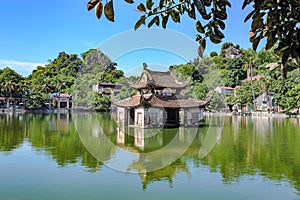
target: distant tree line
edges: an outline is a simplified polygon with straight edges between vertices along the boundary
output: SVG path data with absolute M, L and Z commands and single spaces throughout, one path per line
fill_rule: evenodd
M 184 80 L 191 76 L 191 83 L 188 88 L 184 91 L 184 95 L 198 99 L 203 99 L 210 95 L 211 99 L 209 107 L 206 109 L 213 111 L 218 111 L 230 104 L 241 103 L 253 106 L 253 100 L 260 95 L 263 91 L 274 92 L 276 105 L 281 106 L 287 111 L 300 107 L 300 74 L 297 65 L 289 64 L 284 72 L 278 63 L 280 61 L 273 53 L 273 49 L 256 52 L 250 49 L 246 50 L 227 42 L 223 44 L 219 53 L 212 52 L 207 56 L 202 59 L 196 58 L 188 63 L 179 65 L 173 67 L 173 71 L 180 79 Z M 106 110 L 110 108 L 111 101 L 111 96 L 104 95 L 92 91 L 92 86 L 101 82 L 109 82 L 114 83 L 119 82 L 123 85 L 122 90 L 115 98 L 122 99 L 134 95 L 135 91 L 130 87 L 129 83 L 136 81 L 136 77 L 125 78 L 122 70 L 117 69 L 117 64 L 112 61 L 98 49 L 91 49 L 80 56 L 63 52 L 59 53 L 58 57 L 53 60 L 49 60 L 49 63 L 44 66 L 38 66 L 28 77 L 24 77 L 8 67 L 0 70 L 0 97 L 12 98 L 16 98 L 15 105 L 22 102 L 26 99 L 26 105 L 30 108 L 42 108 L 49 104 L 49 94 L 58 92 L 71 94 L 73 97 L 74 106 L 89 108 L 89 109 Z M 236 91 L 235 95 L 222 96 L 213 90 L 218 86 L 226 86 L 234 88 L 240 86 Z M 244 81 L 248 76 L 262 75 L 264 78 L 260 80 Z M 274 63 L 271 69 L 266 67 L 269 63 Z
M 189 63 L 176 66 L 173 69 L 177 75 L 183 79 L 191 75 L 192 79 L 190 86 L 185 90 L 185 95 L 199 99 L 203 99 L 208 95 L 212 96 L 210 104 L 206 109 L 213 111 L 218 111 L 228 105 L 233 105 L 239 103 L 248 105 L 254 107 L 253 100 L 264 92 L 275 93 L 275 104 L 282 107 L 286 112 L 295 109 L 299 109 L 300 105 L 300 73 L 298 67 L 292 63 L 288 63 L 284 72 L 280 65 L 280 61 L 273 52 L 273 49 L 267 50 L 263 49 L 257 52 L 251 49 L 240 49 L 238 45 L 234 45 L 229 42 L 223 44 L 219 53 L 215 52 L 211 52 L 209 56 L 207 56 L 202 59 L 196 58 Z M 225 95 L 218 94 L 214 89 L 219 86 L 224 86 L 236 88 L 235 94 Z M 246 81 L 247 78 L 255 77 L 256 75 L 265 76 L 259 80 Z M 270 69 L 270 64 L 274 65 Z

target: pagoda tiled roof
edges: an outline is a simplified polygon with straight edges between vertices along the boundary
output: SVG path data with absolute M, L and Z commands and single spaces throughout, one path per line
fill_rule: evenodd
M 156 95 L 152 94 L 154 95 L 143 95 L 145 96 L 137 95 L 133 96 L 120 101 L 114 102 L 117 106 L 123 107 L 132 108 L 138 107 L 143 105 L 143 102 L 147 102 L 151 107 L 172 108 L 187 108 L 200 107 L 204 107 L 207 103 L 207 101 L 202 101 L 190 98 L 187 98 L 180 96 L 173 95 L 172 97 L 167 97 L 160 95 Z
M 57 97 L 62 98 L 69 98 L 72 96 L 70 94 L 66 93 L 59 93 L 57 96 Z
M 151 88 L 155 88 L 159 89 L 168 88 L 177 89 L 184 88 L 189 85 L 190 79 L 187 80 L 183 82 L 178 80 L 176 76 L 174 75 L 172 71 L 163 72 L 148 70 L 150 69 L 144 69 L 140 77 L 136 83 L 131 86 L 136 89 Z

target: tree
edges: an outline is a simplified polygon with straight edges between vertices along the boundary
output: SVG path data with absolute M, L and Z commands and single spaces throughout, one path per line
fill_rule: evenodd
M 12 100 L 13 97 L 20 97 L 21 95 L 21 93 L 19 89 L 20 83 L 23 79 L 23 77 L 19 74 L 13 70 L 8 67 L 4 68 L 5 69 L 0 70 L 0 83 L 1 95 L 8 97 L 9 97 L 9 100 L 7 102 L 7 106 L 11 105 L 9 101 Z
M 197 99 L 205 99 L 207 96 L 208 92 L 208 88 L 206 84 L 206 83 L 197 82 L 189 86 L 187 90 L 184 95 L 190 97 Z
M 13 92 L 14 92 L 16 91 L 17 83 L 16 83 L 11 80 L 7 82 L 4 84 L 4 87 L 9 94 L 9 97 L 12 98 L 13 96 Z
M 249 81 L 244 82 L 241 86 L 242 87 L 237 88 L 235 92 L 235 95 L 228 96 L 226 100 L 232 104 L 232 103 L 236 103 L 249 104 L 247 105 L 253 104 L 253 102 L 254 98 L 255 98 L 261 94 L 262 94 L 262 86 L 263 82 L 261 81 L 257 81 L 257 80 L 252 83 Z
M 31 91 L 29 94 L 27 101 L 28 105 L 27 105 L 28 107 L 33 109 L 37 108 L 41 108 L 45 103 L 45 97 L 43 93 L 39 91 Z
M 243 57 L 245 61 L 245 64 L 247 72 L 247 76 L 250 75 L 250 82 L 252 94 L 253 100 L 255 99 L 255 96 L 253 87 L 252 78 L 254 74 L 254 64 L 255 60 L 256 52 L 250 49 L 249 50 L 245 50 L 241 51 L 243 52 Z M 254 106 L 256 106 L 255 104 Z
M 285 65 L 289 57 L 293 58 L 300 69 L 300 11 L 300 2 L 296 0 L 244 0 L 242 9 L 248 6 L 252 6 L 253 10 L 247 15 L 244 21 L 252 20 L 250 34 L 249 32 L 250 41 L 254 50 L 256 50 L 260 41 L 264 38 L 267 38 L 266 49 L 272 48 L 276 43 L 277 48 L 273 51 L 280 56 L 282 64 Z M 195 39 L 200 43 L 199 54 L 201 56 L 206 45 L 206 38 L 208 38 L 214 43 L 220 43 L 225 36 L 222 32 L 225 28 L 224 22 L 227 18 L 227 8 L 231 6 L 230 2 L 226 0 L 161 0 L 157 3 L 152 0 L 145 0 L 137 5 L 137 9 L 141 14 L 141 18 L 135 23 L 134 30 L 138 29 L 142 24 L 146 26 L 146 20 L 149 28 L 154 25 L 161 26 L 165 29 L 170 18 L 176 23 L 181 23 L 181 15 L 186 15 L 196 22 L 196 29 L 198 32 Z M 104 14 L 108 20 L 114 22 L 114 0 L 108 0 L 104 6 L 101 0 L 90 0 L 87 5 L 88 10 L 95 8 L 97 18 L 100 19 L 104 9 Z M 126 3 L 133 4 L 134 0 L 124 0 Z
M 273 50 L 281 59 L 282 64 L 285 65 L 288 60 L 290 56 L 295 59 L 300 70 L 300 67 L 300 23 L 300 2 L 297 0 L 279 0 L 275 1 L 269 0 L 264 1 L 258 0 L 245 0 L 242 7 L 243 9 L 254 2 L 253 6 L 253 10 L 249 13 L 245 19 L 245 22 L 252 17 L 251 30 L 249 34 L 253 49 L 256 50 L 259 43 L 261 39 L 266 38 L 267 40 L 266 46 L 266 50 L 270 49 L 276 44 L 278 44 L 277 48 Z
M 111 97 L 108 95 L 103 95 L 98 93 L 96 94 L 95 95 L 95 109 L 101 111 L 108 111 L 110 109 L 111 103 Z
M 241 84 L 241 80 L 245 79 L 246 77 L 246 71 L 244 68 L 244 61 L 240 58 L 233 58 L 235 59 L 230 59 L 226 64 L 226 71 L 224 75 L 224 82 L 225 86 L 236 87 L 236 86 Z
M 124 76 L 120 78 L 118 82 L 119 83 L 122 85 L 121 88 L 121 92 L 117 94 L 114 98 L 119 99 L 124 99 L 132 96 L 136 94 L 138 92 L 132 87 L 131 87 L 129 83 L 134 83 L 140 78 L 137 76 L 131 76 L 127 78 L 125 78 Z
M 222 109 L 226 107 L 225 96 L 215 91 L 212 91 L 212 96 L 208 106 L 207 109 L 208 110 L 212 112 L 216 112 L 216 111 L 218 112 L 222 110 Z
M 300 95 L 300 73 L 297 69 L 292 71 L 288 72 L 288 76 L 286 80 L 281 77 L 280 76 L 278 80 L 272 80 L 270 84 L 269 85 L 269 89 L 270 91 L 275 93 L 275 103 L 278 105 L 283 107 L 285 111 L 289 111 L 294 109 L 295 108 L 299 108 L 300 106 L 299 93 Z
M 218 56 L 217 52 L 214 51 L 210 53 L 210 57 L 213 57 Z
M 181 64 L 173 67 L 172 70 L 175 74 L 180 80 L 185 80 L 190 77 L 193 77 L 191 76 L 195 73 L 196 67 L 196 66 L 190 63 L 186 64 Z

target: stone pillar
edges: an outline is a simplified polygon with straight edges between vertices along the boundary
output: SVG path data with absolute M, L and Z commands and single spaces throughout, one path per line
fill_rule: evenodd
M 60 108 L 60 100 L 58 100 L 58 105 L 57 106 L 59 110 Z
M 184 109 L 180 109 L 179 112 L 179 125 L 183 125 L 184 127 L 185 123 L 185 113 Z
M 67 100 L 67 109 L 70 109 L 69 104 L 69 100 Z

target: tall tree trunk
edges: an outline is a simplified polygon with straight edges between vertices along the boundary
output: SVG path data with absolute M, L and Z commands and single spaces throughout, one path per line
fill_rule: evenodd
M 250 66 L 250 81 L 252 93 L 252 94 L 253 101 L 254 107 L 255 112 L 257 110 L 256 106 L 255 97 L 253 85 L 252 80 L 253 72 L 253 68 L 251 63 Z
M 283 79 L 287 79 L 287 68 L 286 64 L 282 65 L 284 64 L 281 64 L 281 74 Z

